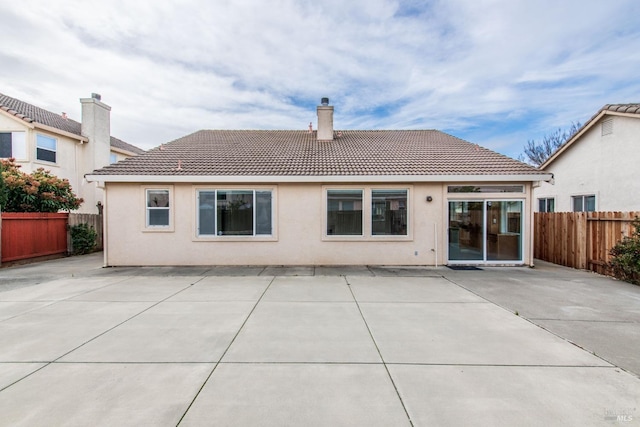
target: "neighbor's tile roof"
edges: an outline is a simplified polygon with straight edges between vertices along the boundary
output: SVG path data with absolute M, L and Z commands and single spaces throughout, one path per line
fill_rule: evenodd
M 7 112 L 28 123 L 37 123 L 48 126 L 77 135 L 81 136 L 81 123 L 69 118 L 65 118 L 61 115 L 46 110 L 25 102 L 0 93 L 0 109 Z M 145 151 L 112 136 L 109 144 L 113 147 L 129 151 L 136 154 L 140 154 Z
M 158 147 L 143 154 L 95 171 L 94 175 L 269 176 L 310 176 L 443 175 L 528 175 L 545 173 L 535 168 L 510 158 L 439 131 L 431 130 L 412 130 L 370 131 L 358 130 L 334 132 L 334 141 L 317 141 L 315 132 L 299 131 L 252 130 L 202 130 Z
M 630 104 L 608 104 L 603 107 L 602 110 L 624 113 L 640 114 L 640 104 L 636 103 Z

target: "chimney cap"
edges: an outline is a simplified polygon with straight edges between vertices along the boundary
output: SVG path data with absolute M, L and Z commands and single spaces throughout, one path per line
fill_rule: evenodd
M 324 106 L 328 106 L 329 104 L 329 99 L 328 97 L 325 97 L 321 98 L 321 105 Z
M 99 101 L 101 101 L 101 95 L 97 93 L 92 93 L 91 96 L 91 98 L 95 99 Z

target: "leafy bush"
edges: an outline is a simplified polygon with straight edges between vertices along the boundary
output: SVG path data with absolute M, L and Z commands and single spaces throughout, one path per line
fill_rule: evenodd
M 640 218 L 636 217 L 632 224 L 635 230 L 630 237 L 626 237 L 615 245 L 610 252 L 612 258 L 609 265 L 615 277 L 628 282 L 640 285 Z
M 61 179 L 53 175 L 47 170 L 40 168 L 29 175 L 19 170 L 20 165 L 15 164 L 14 159 L 1 159 L 0 164 L 0 208 L 6 212 L 48 212 L 69 211 L 78 209 L 84 200 L 77 197 L 67 179 Z
M 71 238 L 72 240 L 73 255 L 78 255 L 87 254 L 93 251 L 97 244 L 97 233 L 94 228 L 85 223 L 81 223 L 70 227 Z

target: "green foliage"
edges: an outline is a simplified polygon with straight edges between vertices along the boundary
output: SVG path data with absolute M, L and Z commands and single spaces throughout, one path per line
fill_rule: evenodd
M 615 277 L 628 282 L 640 285 L 640 218 L 636 217 L 633 223 L 635 230 L 630 237 L 626 237 L 615 245 L 610 251 L 610 255 L 613 257 L 610 262 L 609 266 Z
M 40 168 L 29 175 L 19 170 L 20 165 L 15 164 L 14 159 L 1 159 L 0 164 L 1 179 L 0 184 L 0 208 L 6 212 L 48 212 L 69 211 L 78 209 L 84 200 L 75 195 L 68 180 L 59 178 L 53 175 L 47 170 Z
M 70 227 L 70 232 L 72 241 L 73 255 L 87 254 L 93 251 L 98 243 L 96 241 L 97 233 L 93 227 L 85 223 L 81 223 Z
M 558 129 L 554 132 L 543 137 L 542 141 L 528 140 L 524 148 L 524 154 L 520 154 L 519 161 L 525 161 L 535 166 L 540 166 L 559 148 L 575 134 L 580 129 L 581 125 L 579 122 L 575 123 L 572 122 L 569 130 Z

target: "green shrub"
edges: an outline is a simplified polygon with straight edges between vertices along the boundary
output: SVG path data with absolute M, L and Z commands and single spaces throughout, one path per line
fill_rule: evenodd
M 609 264 L 611 270 L 616 278 L 635 284 L 640 285 L 640 218 L 636 217 L 632 224 L 635 230 L 630 237 L 626 237 L 615 245 L 610 252 L 612 258 Z
M 81 223 L 70 227 L 71 238 L 72 240 L 73 255 L 87 254 L 93 251 L 97 244 L 97 233 L 93 227 L 85 223 Z

